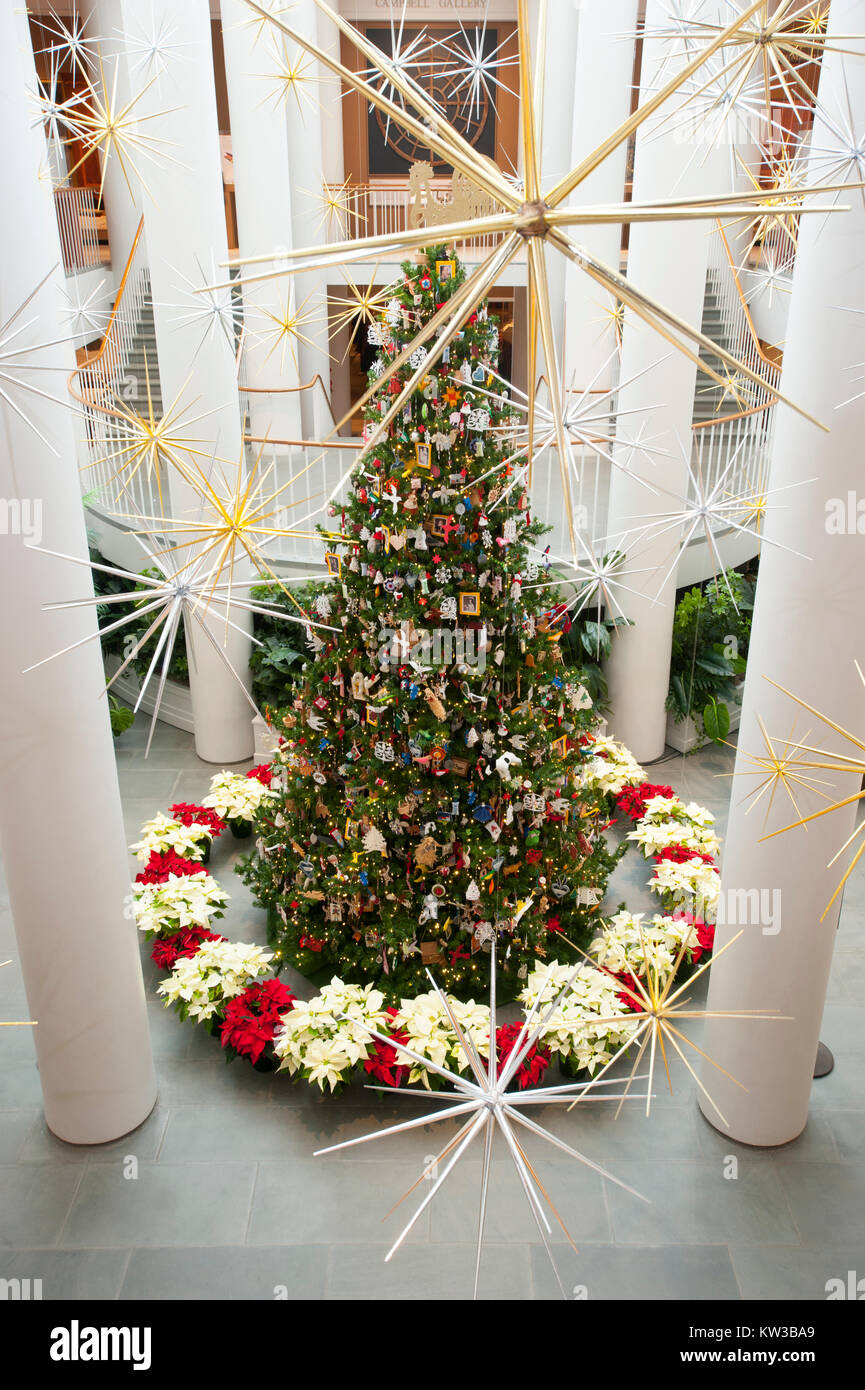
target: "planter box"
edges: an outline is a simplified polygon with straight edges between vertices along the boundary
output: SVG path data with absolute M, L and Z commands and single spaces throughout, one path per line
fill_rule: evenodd
M 190 692 L 189 687 L 167 679 L 160 707 L 159 720 L 188 732 L 193 732 L 194 726 Z M 136 676 L 128 669 L 111 687 L 111 693 L 133 708 L 138 697 L 140 687 Z M 140 705 L 138 715 L 153 715 L 154 699 L 149 688 Z M 109 656 L 105 661 L 106 677 L 110 679 L 122 663 L 118 656 Z M 153 682 L 151 688 L 155 692 L 157 682 Z
M 671 712 L 667 719 L 666 743 L 681 753 L 687 753 L 701 746 L 708 741 L 703 731 L 701 718 L 698 714 L 696 725 L 694 720 L 688 719 L 677 722 Z M 741 715 L 741 699 L 718 702 L 726 706 L 730 715 L 730 733 L 739 727 Z

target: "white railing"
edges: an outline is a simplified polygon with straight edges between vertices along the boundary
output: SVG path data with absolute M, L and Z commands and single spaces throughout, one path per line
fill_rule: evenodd
M 69 276 L 110 262 L 110 254 L 107 239 L 107 223 L 98 188 L 90 186 L 74 187 L 55 187 L 54 196 L 64 269 Z
M 424 223 L 434 235 L 436 218 L 441 222 L 447 221 L 447 209 L 453 198 L 451 180 L 438 178 L 424 185 L 422 191 L 414 192 L 406 180 L 384 180 L 344 185 L 324 185 L 324 197 L 334 202 L 325 230 L 327 238 L 337 241 L 358 237 L 386 235 L 407 230 L 412 225 L 410 217 L 413 206 L 420 197 L 425 210 Z M 466 238 L 455 243 L 462 251 L 488 250 L 502 240 L 500 233 Z
M 725 233 L 719 223 L 710 243 L 709 282 L 715 294 L 721 316 L 723 341 L 728 350 L 753 372 L 757 373 L 765 384 L 758 384 L 732 373 L 733 380 L 713 419 L 695 424 L 693 431 L 692 465 L 707 486 L 713 486 L 729 468 L 723 487 L 731 493 L 749 490 L 760 492 L 765 484 L 770 458 L 780 367 L 764 350 L 757 335 Z
M 96 492 L 100 510 L 126 512 L 133 508 L 146 515 L 153 514 L 158 494 L 158 480 L 150 475 L 145 462 L 130 478 L 131 445 L 141 438 L 129 428 L 124 413 L 124 402 L 145 389 L 144 383 L 130 375 L 129 365 L 136 342 L 137 331 L 150 296 L 150 284 L 141 220 L 130 252 L 106 332 L 99 349 L 75 370 L 69 380 L 69 391 L 83 415 L 84 438 L 81 477 L 82 493 Z M 158 366 L 152 362 L 153 384 L 158 389 Z M 120 473 L 125 473 L 121 495 Z

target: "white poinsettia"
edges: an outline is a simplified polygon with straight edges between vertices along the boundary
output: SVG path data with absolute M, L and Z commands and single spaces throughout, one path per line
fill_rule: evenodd
M 422 1056 L 427 1057 L 438 1066 L 461 1073 L 467 1071 L 470 1065 L 442 1001 L 434 990 L 410 999 L 401 999 L 398 1013 L 393 1017 L 392 1030 L 407 1033 L 406 1044 Z M 480 1055 L 487 1057 L 489 1053 L 490 1016 L 488 1006 L 470 1001 L 462 1002 L 448 995 L 448 1002 L 460 1027 Z M 422 1082 L 425 1087 L 430 1088 L 429 1073 L 417 1064 L 411 1070 L 409 1080 Z
M 644 913 L 633 914 L 623 910 L 613 916 L 590 945 L 589 951 L 598 964 L 614 974 L 631 974 L 645 978 L 648 968 L 664 985 L 676 966 L 683 941 L 687 938 L 691 944 L 697 945 L 695 929 L 683 918 L 676 919 L 668 915 L 655 914 L 647 923 Z
M 665 907 L 673 909 L 681 908 L 706 921 L 714 921 L 720 892 L 720 877 L 717 867 L 702 859 L 692 859 L 680 864 L 667 860 L 657 861 L 654 874 L 649 883 L 649 888 L 660 896 Z
M 347 1079 L 356 1066 L 368 1057 L 374 1045 L 367 1028 L 386 1033 L 389 1019 L 384 1009 L 384 995 L 371 985 L 364 986 L 347 984 L 335 976 L 312 1001 L 296 1001 L 294 1008 L 285 1015 L 274 1036 L 274 1051 L 281 1060 L 279 1070 L 288 1070 L 292 1076 L 299 1071 L 306 1079 L 323 1089 L 329 1084 L 331 1091 Z
M 256 778 L 251 778 L 228 771 L 222 771 L 212 778 L 210 792 L 201 804 L 213 810 L 224 820 L 252 821 L 261 805 L 274 797 L 275 793 Z
M 611 738 L 604 736 L 595 739 L 588 747 L 590 761 L 578 771 L 577 778 L 579 784 L 607 794 L 617 795 L 626 785 L 639 784 L 645 781 L 646 773 L 624 745 Z
M 226 941 L 206 941 L 194 956 L 177 960 L 170 974 L 157 988 L 165 998 L 166 1007 L 177 1005 L 182 1016 L 205 1022 L 219 1011 L 225 1001 L 243 992 L 251 982 L 270 974 L 271 953 L 249 943 Z
M 573 980 L 568 991 L 545 1023 L 538 1040 L 543 1046 L 566 1057 L 591 1074 L 605 1065 L 627 1040 L 631 1031 L 627 1024 L 617 1021 L 637 1018 L 618 997 L 619 985 L 609 974 L 587 964 L 578 967 L 575 975 L 573 966 L 553 961 L 537 965 L 528 977 L 526 986 L 520 995 L 527 1016 L 537 1003 L 531 1026 L 539 1022 L 573 974 Z
M 684 810 L 684 805 L 677 796 L 668 797 L 660 795 L 656 795 L 646 799 L 644 814 L 639 818 L 641 822 L 655 824 L 677 819 L 680 812 Z
M 142 839 L 130 847 L 140 862 L 146 863 L 154 852 L 160 854 L 172 851 L 178 856 L 198 861 L 203 857 L 205 849 L 204 841 L 212 839 L 212 829 L 203 823 L 184 824 L 159 812 L 154 818 L 142 825 Z
M 221 917 L 229 897 L 212 876 L 204 871 L 195 874 L 179 876 L 172 874 L 164 883 L 136 884 L 133 899 L 133 908 L 138 927 L 148 936 L 166 936 L 192 926 L 208 927 L 212 918 Z
M 646 858 L 650 858 L 666 848 L 675 845 L 698 851 L 709 857 L 715 856 L 720 850 L 720 841 L 710 827 L 674 819 L 654 822 L 641 818 L 636 827 L 627 837 L 640 845 Z

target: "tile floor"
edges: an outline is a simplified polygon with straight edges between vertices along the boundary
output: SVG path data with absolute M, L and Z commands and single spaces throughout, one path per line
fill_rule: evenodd
M 426 1128 L 328 1160 L 313 1158 L 314 1149 L 420 1111 L 412 1100 L 397 1105 L 356 1087 L 336 1102 L 238 1063 L 226 1068 L 216 1041 L 164 1010 L 154 997 L 155 971 L 142 951 L 160 1089 L 157 1109 L 134 1134 L 102 1147 L 74 1148 L 55 1140 L 44 1125 L 31 1037 L 26 1029 L 5 1029 L 0 1050 L 0 1278 L 41 1278 L 45 1299 L 463 1298 L 470 1295 L 480 1164 L 464 1160 L 391 1264 L 382 1261 L 395 1221 L 383 1215 L 416 1179 L 435 1139 Z M 837 1057 L 835 1072 L 814 1085 L 811 1121 L 801 1139 L 779 1151 L 754 1151 L 726 1140 L 701 1119 L 688 1078 L 677 1074 L 675 1097 L 661 1096 L 651 1121 L 632 1110 L 617 1120 L 598 1107 L 579 1117 L 545 1110 L 542 1120 L 653 1200 L 648 1208 L 551 1148 L 539 1156 L 538 1168 L 580 1250 L 576 1256 L 560 1236 L 554 1242 L 564 1288 L 585 1287 L 591 1299 L 822 1299 L 827 1278 L 865 1270 L 865 944 L 865 860 L 848 887 L 822 1033 Z M 508 1160 L 496 1159 L 481 1289 L 488 1299 L 556 1298 L 555 1280 Z M 189 736 L 161 724 L 146 764 L 142 720 L 116 746 L 128 839 L 134 839 L 141 821 L 174 800 L 199 800 L 214 769 L 198 761 Z M 674 756 L 650 772 L 727 820 L 729 754 L 712 748 L 685 760 Z M 212 868 L 232 897 L 226 928 L 233 938 L 264 940 L 264 918 L 231 868 L 238 857 L 230 842 L 216 847 Z M 611 887 L 611 900 L 649 907 L 644 866 L 634 851 L 622 864 Z M 15 964 L 0 972 L 0 1018 L 21 1016 L 26 1004 Z M 17 954 L 6 894 L 0 898 L 0 956 Z M 737 1183 L 722 1179 L 722 1159 L 731 1152 L 740 1159 Z M 139 1160 L 138 1180 L 124 1179 L 123 1160 L 131 1154 Z

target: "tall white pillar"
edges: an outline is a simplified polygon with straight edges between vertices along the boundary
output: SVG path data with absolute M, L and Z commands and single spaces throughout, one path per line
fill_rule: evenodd
M 658 482 L 674 494 L 684 496 L 688 481 L 686 458 L 690 455 L 696 366 L 629 311 L 626 316 L 620 376 L 623 383 L 649 368 L 639 379 L 623 386 L 618 395 L 618 411 L 642 411 L 657 405 L 645 418 L 648 432 L 662 440 L 672 457 L 652 460 L 635 456 L 628 470 L 612 469 L 607 534 L 617 538 L 636 528 L 635 518 L 673 511 L 677 503 L 662 491 L 652 493 L 636 479 Z M 612 729 L 642 763 L 661 757 L 665 746 L 666 710 L 676 583 L 675 568 L 659 593 L 659 582 L 669 567 L 678 537 L 669 532 L 633 548 L 633 568 L 646 571 L 625 580 L 637 593 L 628 595 L 627 614 L 635 624 L 617 633 L 608 667 Z M 698 329 L 701 323 L 705 293 L 710 223 L 698 221 L 634 225 L 629 238 L 628 277 L 633 284 Z M 668 123 L 658 132 L 657 118 L 641 127 L 635 139 L 634 201 L 711 193 L 718 188 L 718 150 L 709 150 L 706 160 L 690 141 L 697 138 Z M 671 71 L 663 66 L 667 50 L 664 40 L 648 39 L 644 45 L 641 99 L 646 100 Z M 660 19 L 663 9 L 661 0 L 648 0 L 647 25 Z M 661 107 L 661 120 L 669 107 Z
M 93 609 L 44 613 L 43 604 L 93 594 L 86 570 L 27 548 L 28 540 L 62 553 L 86 557 L 87 547 L 76 467 L 72 422 L 64 407 L 12 388 L 12 395 L 54 447 L 43 442 L 5 401 L 0 401 L 0 489 L 11 514 L 42 520 L 30 533 L 0 535 L 4 672 L 0 690 L 0 838 L 30 1015 L 38 1022 L 34 1034 L 47 1123 L 54 1133 L 70 1143 L 101 1143 L 120 1137 L 143 1122 L 155 1102 L 156 1092 L 135 927 L 125 914 L 131 888 L 115 766 L 99 645 L 96 640 L 24 676 L 23 669 L 97 630 Z M 41 132 L 31 131 L 27 91 L 35 91 L 35 72 L 25 13 L 10 5 L 0 7 L 0 113 L 5 145 L 5 185 L 11 214 L 0 225 L 0 319 L 6 320 L 51 268 L 56 268 L 22 318 L 36 320 L 19 344 L 47 342 L 62 336 L 60 247 L 50 187 L 36 176 L 45 151 Z M 70 344 L 41 350 L 31 359 L 61 370 L 23 375 L 63 399 L 74 358 Z
M 326 172 L 323 159 L 322 112 L 317 104 L 299 112 L 296 103 L 289 103 L 286 111 L 289 143 L 293 243 L 297 248 L 339 240 L 339 231 L 335 218 L 324 221 L 321 197 Z M 301 343 L 298 351 L 304 385 L 320 375 L 329 396 L 331 363 L 328 339 L 327 283 L 330 272 L 318 270 L 286 277 L 283 284 L 292 286 L 297 304 L 306 303 L 306 312 L 315 313 L 316 322 L 303 329 L 311 343 Z M 334 23 L 321 13 L 313 0 L 298 0 L 286 18 L 290 26 L 325 49 L 333 42 Z M 304 393 L 303 408 L 304 437 L 320 440 L 332 430 L 333 423 L 320 386 Z M 338 84 L 328 78 L 314 89 L 320 103 L 341 104 Z M 348 236 L 364 235 L 367 230 L 352 219 L 348 226 Z M 326 79 L 326 73 L 311 59 L 310 71 Z
M 287 107 L 295 103 L 295 95 L 287 90 L 282 96 L 278 83 L 269 76 L 277 72 L 283 40 L 276 29 L 266 25 L 261 33 L 245 0 L 220 0 L 231 129 L 240 258 L 283 246 L 287 249 L 292 243 L 292 208 Z M 283 315 L 291 281 L 288 277 L 252 283 L 244 292 L 244 316 L 248 337 L 244 360 L 253 436 L 296 440 L 302 433 L 298 366 L 291 352 L 282 353 L 281 346 L 267 330 L 277 327 L 262 315 L 273 314 L 278 322 Z M 291 61 L 294 45 L 286 40 L 286 53 Z M 266 267 L 250 267 L 252 275 Z M 256 343 L 256 327 L 263 335 Z
M 784 750 L 787 735 L 815 746 L 855 756 L 857 751 L 762 678 L 767 676 L 862 739 L 865 734 L 865 692 L 853 666 L 854 658 L 864 665 L 862 537 L 854 530 L 838 535 L 828 517 L 862 492 L 861 452 L 865 426 L 865 398 L 837 409 L 856 390 L 849 367 L 862 359 L 862 318 L 838 309 L 843 304 L 865 309 L 865 215 L 859 195 L 849 195 L 850 212 L 802 219 L 781 386 L 785 394 L 832 427 L 828 436 L 780 405 L 768 488 L 789 487 L 766 522 L 765 537 L 811 558 L 806 560 L 770 544 L 763 543 L 736 765 L 738 775 L 754 767 L 747 755 L 767 754 L 757 717 Z M 826 867 L 853 829 L 856 807 L 851 806 L 760 844 L 760 836 L 799 819 L 780 786 L 767 821 L 759 808 L 746 817 L 742 799 L 761 779 L 737 775 L 723 860 L 722 901 L 730 906 L 738 889 L 757 890 L 776 911 L 752 913 L 739 940 L 712 964 L 709 1010 L 774 1010 L 793 1021 L 708 1020 L 703 1047 L 745 1090 L 733 1085 L 714 1067 L 705 1067 L 703 1079 L 727 1120 L 723 1126 L 710 1106 L 700 1102 L 706 1118 L 739 1141 L 772 1146 L 794 1139 L 804 1128 L 838 915 L 838 903 L 823 922 L 819 920 L 850 857 Z M 854 129 L 865 124 L 865 68 L 830 54 L 824 60 L 819 92 L 833 105 L 846 90 Z M 858 0 L 833 0 L 828 33 L 851 33 L 862 12 Z M 809 774 L 825 780 L 819 789 L 836 800 L 858 793 L 860 778 L 818 769 Z M 805 815 L 829 803 L 799 787 L 793 790 Z M 718 929 L 716 951 L 744 927 L 731 923 Z M 831 138 L 817 115 L 814 144 L 826 144 Z
M 571 165 L 575 166 L 628 118 L 631 107 L 635 40 L 626 36 L 635 34 L 639 0 L 584 0 L 577 8 L 576 65 L 570 76 L 573 104 L 571 139 Z M 565 365 L 567 382 L 573 377 L 577 388 L 585 388 L 611 357 L 617 345 L 613 322 L 604 323 L 604 310 L 613 308 L 612 302 L 577 266 L 567 263 L 565 286 Z M 597 168 L 572 194 L 571 205 L 607 205 L 624 200 L 628 144 L 624 143 Z M 575 228 L 576 239 L 591 253 L 618 270 L 622 232 L 619 223 Z M 598 375 L 597 386 L 609 387 L 612 383 L 612 368 Z
M 186 281 L 198 285 L 211 276 L 214 261 L 219 279 L 228 278 L 223 266 L 228 256 L 208 0 L 188 0 L 180 7 L 167 0 L 151 0 L 147 15 L 154 32 L 169 30 L 185 61 L 170 62 L 142 101 L 141 110 L 164 113 L 146 125 L 148 132 L 166 142 L 156 160 L 140 162 L 149 190 L 142 197 L 163 405 L 166 410 L 179 394 L 192 405 L 191 414 L 207 413 L 188 431 L 201 441 L 196 447 L 216 452 L 229 479 L 242 461 L 242 441 L 234 349 L 224 332 L 210 333 L 184 315 Z M 198 756 L 208 762 L 229 763 L 247 759 L 254 751 L 250 707 L 233 677 L 202 634 L 191 634 L 190 681 Z M 249 637 L 226 627 L 220 612 L 213 610 L 208 621 L 236 671 L 248 673 Z M 176 516 L 196 519 L 203 513 L 199 497 L 175 472 L 170 479 L 171 503 Z M 133 0 L 116 0 L 116 26 L 132 31 L 141 24 L 140 6 Z M 239 628 L 251 628 L 238 609 L 230 615 Z M 140 91 L 144 82 L 127 73 L 127 87 Z

